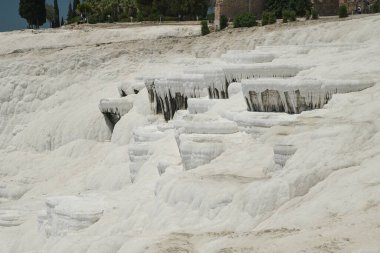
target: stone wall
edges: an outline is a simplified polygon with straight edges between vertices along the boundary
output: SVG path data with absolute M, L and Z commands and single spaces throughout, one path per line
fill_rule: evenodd
M 215 26 L 219 26 L 220 17 L 223 15 L 227 16 L 229 20 L 233 20 L 237 15 L 244 13 L 250 12 L 254 14 L 258 18 L 260 18 L 264 8 L 264 0 L 218 0 L 216 1 L 215 10 Z
M 320 16 L 334 16 L 338 15 L 339 3 L 340 0 L 313 0 L 314 8 L 315 8 Z
M 377 0 L 339 0 L 339 5 L 346 5 L 348 10 L 348 13 L 351 14 L 355 14 L 355 13 L 359 6 L 361 9 L 361 13 L 370 13 L 370 5 L 374 4 L 376 1 L 380 2 L 380 1 Z

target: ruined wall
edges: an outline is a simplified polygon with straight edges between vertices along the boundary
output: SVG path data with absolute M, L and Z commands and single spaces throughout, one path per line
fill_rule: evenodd
M 264 0 L 218 0 L 216 1 L 215 10 L 215 23 L 218 27 L 220 18 L 223 15 L 227 16 L 230 20 L 234 19 L 237 15 L 244 13 L 250 12 L 254 14 L 258 18 L 260 18 L 264 8 Z
M 320 16 L 333 16 L 338 15 L 339 4 L 339 0 L 314 0 L 313 3 L 315 9 L 316 9 Z
M 353 0 L 339 0 L 339 5 L 346 5 L 348 10 L 349 15 L 350 14 L 354 14 L 358 7 L 360 7 L 362 13 L 370 13 L 370 5 L 375 3 L 377 1 L 375 0 Z

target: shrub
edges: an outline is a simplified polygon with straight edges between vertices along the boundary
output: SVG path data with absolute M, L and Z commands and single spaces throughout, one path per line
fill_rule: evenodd
M 140 22 L 144 21 L 144 15 L 140 12 L 138 12 L 137 17 L 137 21 Z
M 309 10 L 306 10 L 305 16 L 306 20 L 309 20 L 311 16 L 311 14 Z
M 348 17 L 348 13 L 346 5 L 341 5 L 339 8 L 339 18 L 344 18 Z
M 374 13 L 378 13 L 380 10 L 379 2 L 375 2 L 371 7 L 371 12 Z
M 220 29 L 222 30 L 226 28 L 227 26 L 228 28 L 228 18 L 224 15 L 222 15 L 220 19 Z
M 269 25 L 267 24 L 272 24 L 276 23 L 276 17 L 274 12 L 264 12 L 262 16 L 262 26 Z
M 283 10 L 282 15 L 283 19 L 283 23 L 287 23 L 289 21 L 291 22 L 296 21 L 296 15 L 295 11 L 287 10 Z
M 215 18 L 215 17 L 214 13 L 210 13 L 212 14 L 207 14 L 207 20 L 210 22 L 208 23 L 213 23 Z
M 208 25 L 208 21 L 206 20 L 202 20 L 201 23 L 201 30 L 202 36 L 209 34 L 210 32 Z
M 80 17 L 76 16 L 77 17 L 74 17 L 69 20 L 68 19 L 68 24 L 77 23 L 81 22 L 80 21 Z
M 88 22 L 91 24 L 95 24 L 98 23 L 98 20 L 96 16 L 89 16 L 88 18 Z
M 245 13 L 240 15 L 235 18 L 233 24 L 234 22 L 234 28 L 245 27 L 250 27 L 255 26 L 257 25 L 256 18 L 253 14 L 249 13 Z
M 311 15 L 313 20 L 316 20 L 320 17 L 319 16 L 318 12 L 314 9 L 312 9 Z
M 176 22 L 178 21 L 178 17 L 165 16 L 164 18 L 163 16 L 163 21 Z

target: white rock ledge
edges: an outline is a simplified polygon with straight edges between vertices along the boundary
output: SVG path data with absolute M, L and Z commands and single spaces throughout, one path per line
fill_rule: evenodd
M 240 82 L 244 79 L 257 78 L 285 78 L 292 77 L 296 76 L 299 72 L 308 68 L 304 66 L 288 65 L 282 65 L 270 63 L 265 63 L 261 64 L 235 64 L 222 67 L 225 74 L 226 82 L 229 84 L 233 82 Z
M 133 103 L 129 97 L 128 97 L 123 98 L 107 99 L 102 99 L 99 104 L 99 108 L 100 110 L 104 115 L 106 119 L 110 124 L 111 128 L 112 131 L 114 129 L 113 128 L 120 119 L 132 109 L 133 105 Z
M 165 132 L 164 134 L 165 129 L 163 129 L 159 130 L 157 126 L 151 126 L 147 125 L 149 126 L 139 127 L 133 131 L 133 137 L 134 143 L 130 143 L 128 152 L 130 161 L 129 170 L 130 168 L 130 178 L 132 183 L 133 183 L 141 168 L 144 164 L 146 162 L 150 159 L 152 152 L 150 148 L 150 143 L 157 141 L 165 137 Z
M 22 184 L 13 182 L 12 184 L 10 183 L 6 183 L 0 182 L 0 199 L 2 198 L 8 200 L 15 200 L 19 199 L 29 190 L 27 186 L 27 185 Z
M 192 69 L 193 70 L 185 70 L 185 73 L 192 74 L 202 74 L 204 77 L 204 88 L 207 88 L 209 97 L 211 99 L 223 99 L 228 98 L 227 89 L 227 85 L 225 81 L 225 75 L 223 71 L 221 66 L 217 65 L 213 65 L 205 67 L 206 66 L 204 66 Z
M 130 161 L 129 167 L 130 171 L 130 178 L 132 183 L 134 182 L 137 175 L 140 169 L 146 161 L 148 161 L 151 155 L 151 152 L 149 148 L 149 144 L 145 143 L 135 143 L 129 145 L 128 153 Z
M 292 114 L 304 111 L 322 108 L 331 99 L 333 94 L 353 92 L 360 91 L 373 86 L 373 83 L 369 81 L 349 80 L 322 80 L 302 78 L 291 78 L 287 79 L 252 79 L 242 80 L 242 89 L 249 111 L 270 112 L 284 112 Z
M 152 106 L 155 108 L 156 113 L 162 113 L 167 121 L 173 118 L 174 115 L 177 110 L 187 109 L 187 98 L 197 98 L 201 97 L 204 93 L 205 84 L 203 75 L 197 74 L 189 75 L 191 74 L 178 74 L 180 75 L 170 77 L 163 79 L 157 79 L 152 83 L 146 82 L 147 87 L 150 97 L 150 102 L 156 104 Z
M 189 98 L 188 101 L 188 107 L 187 109 L 190 114 L 201 114 L 206 112 L 210 110 L 216 103 L 216 101 L 214 100 L 199 98 Z
M 222 115 L 224 119 L 225 118 L 234 122 L 238 125 L 239 131 L 243 131 L 249 133 L 259 133 L 266 129 L 279 125 L 284 126 L 288 125 L 297 120 L 298 115 L 292 115 L 284 113 L 271 113 L 253 112 L 247 111 L 245 112 L 226 112 Z
M 118 86 L 118 91 L 121 97 L 125 97 L 132 94 L 138 94 L 144 87 L 145 89 L 145 83 L 141 80 L 134 80 L 132 81 L 128 81 L 119 85 Z
M 174 120 L 173 123 L 178 133 L 197 134 L 233 134 L 239 131 L 236 123 L 232 121 L 221 118 L 216 116 L 202 115 L 203 114 L 197 115 L 190 114 L 185 116 L 180 120 Z
M 277 144 L 279 145 L 275 145 L 273 149 L 274 153 L 274 158 L 275 168 L 273 169 L 277 170 L 283 168 L 288 160 L 294 155 L 297 150 L 297 149 L 295 146 L 286 144 Z
M 47 236 L 61 236 L 73 231 L 77 231 L 88 227 L 97 222 L 102 217 L 103 213 L 102 204 L 94 199 L 74 196 L 61 196 L 57 197 L 49 197 L 46 201 L 46 212 L 41 211 L 37 219 L 39 224 L 40 230 L 44 231 Z
M 221 54 L 222 61 L 223 60 L 228 63 L 240 63 L 245 64 L 260 63 L 264 63 L 273 61 L 276 57 L 274 54 L 269 53 L 265 53 L 254 51 L 241 51 L 243 52 L 237 51 L 227 51 L 227 53 L 222 55 Z
M 21 225 L 24 221 L 22 218 L 22 216 L 19 211 L 15 210 L 0 210 L 0 227 L 8 227 L 17 226 Z
M 220 155 L 224 150 L 224 145 L 222 140 L 216 136 L 210 135 L 188 134 L 183 134 L 179 136 L 179 149 L 184 169 L 185 170 L 190 170 L 202 165 L 209 163 L 214 159 Z

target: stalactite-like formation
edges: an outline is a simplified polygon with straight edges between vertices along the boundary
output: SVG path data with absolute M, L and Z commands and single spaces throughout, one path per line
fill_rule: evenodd
M 156 113 L 162 113 L 167 121 L 173 118 L 176 111 L 179 110 L 187 109 L 187 102 L 188 98 L 198 98 L 200 97 L 204 87 L 204 75 L 196 75 L 184 74 L 174 77 L 154 80 L 150 85 L 147 85 L 150 98 L 150 102 L 154 104 L 154 106 Z
M 129 81 L 119 85 L 118 87 L 118 91 L 121 97 L 125 97 L 132 94 L 138 94 L 145 86 L 144 82 L 140 80 L 136 80 L 132 81 Z
M 252 79 L 242 80 L 242 87 L 247 105 L 249 111 L 268 112 L 285 112 L 291 114 L 297 114 L 304 111 L 322 108 L 332 98 L 333 94 L 340 93 L 344 93 L 363 90 L 374 85 L 372 83 L 367 81 L 349 80 L 323 80 L 299 78 L 291 78 L 289 79 Z
M 288 160 L 294 155 L 297 150 L 297 148 L 296 147 L 292 145 L 282 144 L 277 144 L 279 145 L 275 145 L 273 149 L 274 155 L 274 160 L 275 166 L 274 170 L 277 170 L 283 168 Z
M 304 69 L 298 66 L 279 65 L 269 64 L 263 63 L 265 64 L 240 64 L 230 65 L 223 67 L 223 69 L 225 76 L 225 80 L 224 89 L 220 91 L 225 93 L 227 98 L 229 97 L 228 90 L 229 85 L 234 82 L 240 82 L 244 79 L 265 78 L 287 78 L 296 76 L 300 71 Z
M 100 110 L 103 114 L 108 124 L 112 131 L 117 122 L 119 121 L 121 117 L 127 113 L 132 109 L 133 105 L 129 98 L 125 97 L 126 98 L 108 99 L 102 99 L 99 104 L 99 108 Z
M 228 98 L 227 86 L 226 85 L 224 72 L 220 66 L 210 66 L 206 67 L 202 66 L 202 68 L 197 68 L 190 70 L 186 70 L 185 73 L 192 74 L 202 74 L 204 77 L 204 88 L 207 88 L 208 94 L 210 99 L 224 99 Z

